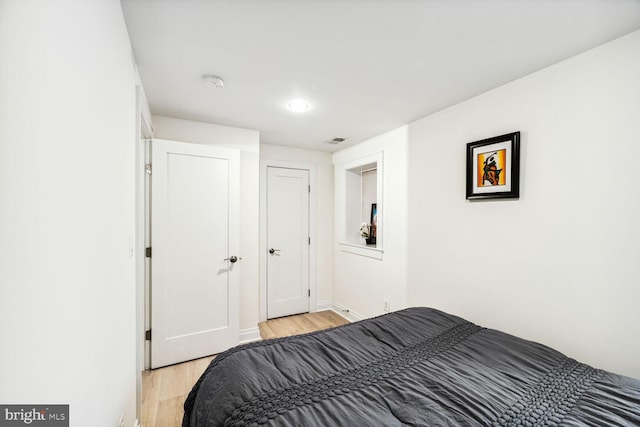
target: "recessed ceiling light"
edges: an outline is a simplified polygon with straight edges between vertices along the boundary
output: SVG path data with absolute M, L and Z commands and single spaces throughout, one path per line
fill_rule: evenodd
M 213 75 L 204 75 L 203 78 L 206 84 L 213 86 L 217 88 L 221 88 L 224 87 L 224 83 L 223 79 L 217 76 Z
M 287 105 L 288 109 L 294 112 L 300 113 L 308 111 L 310 108 L 310 104 L 304 100 L 300 99 L 295 99 L 290 101 Z

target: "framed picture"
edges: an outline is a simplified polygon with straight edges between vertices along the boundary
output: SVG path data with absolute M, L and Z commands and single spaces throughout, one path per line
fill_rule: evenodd
M 520 132 L 515 132 L 474 142 L 467 143 L 466 172 L 466 198 L 470 200 L 477 199 L 519 198 L 520 146 Z
M 376 244 L 377 232 L 377 203 L 372 203 L 371 205 L 370 224 L 371 225 L 370 230 L 370 236 L 366 241 L 367 244 Z

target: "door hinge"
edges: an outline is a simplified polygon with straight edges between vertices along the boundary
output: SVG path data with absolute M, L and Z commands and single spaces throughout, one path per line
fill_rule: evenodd
M 311 240 L 309 236 L 308 241 L 308 245 L 312 244 L 311 243 Z
M 145 250 L 145 255 L 147 258 L 151 258 L 152 256 L 152 249 L 151 247 L 147 247 Z
M 147 341 L 151 341 L 151 329 L 145 331 L 145 340 Z
M 151 163 L 147 163 L 146 165 L 145 163 L 145 173 L 149 175 L 153 174 L 152 173 L 152 165 Z
M 311 192 L 311 188 L 309 184 L 308 189 L 309 194 Z
M 308 297 L 311 297 L 311 292 L 309 288 L 308 293 Z

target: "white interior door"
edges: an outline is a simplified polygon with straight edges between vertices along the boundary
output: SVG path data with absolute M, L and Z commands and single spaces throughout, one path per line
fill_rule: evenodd
M 268 167 L 267 198 L 267 273 L 267 317 L 272 318 L 301 313 L 309 311 L 309 170 Z
M 233 257 L 238 258 L 238 190 L 239 155 L 237 151 L 208 146 L 161 140 L 152 140 L 151 230 L 152 249 L 151 268 L 151 367 L 156 368 L 221 352 L 239 343 L 239 315 L 238 264 L 233 261 Z

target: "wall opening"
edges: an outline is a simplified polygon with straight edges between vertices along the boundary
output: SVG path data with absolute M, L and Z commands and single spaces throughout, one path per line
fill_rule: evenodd
M 341 232 L 340 243 L 342 250 L 359 254 L 381 258 L 382 248 L 382 152 L 339 167 L 340 178 L 344 183 L 340 202 L 343 206 L 340 218 L 342 223 L 340 227 Z

